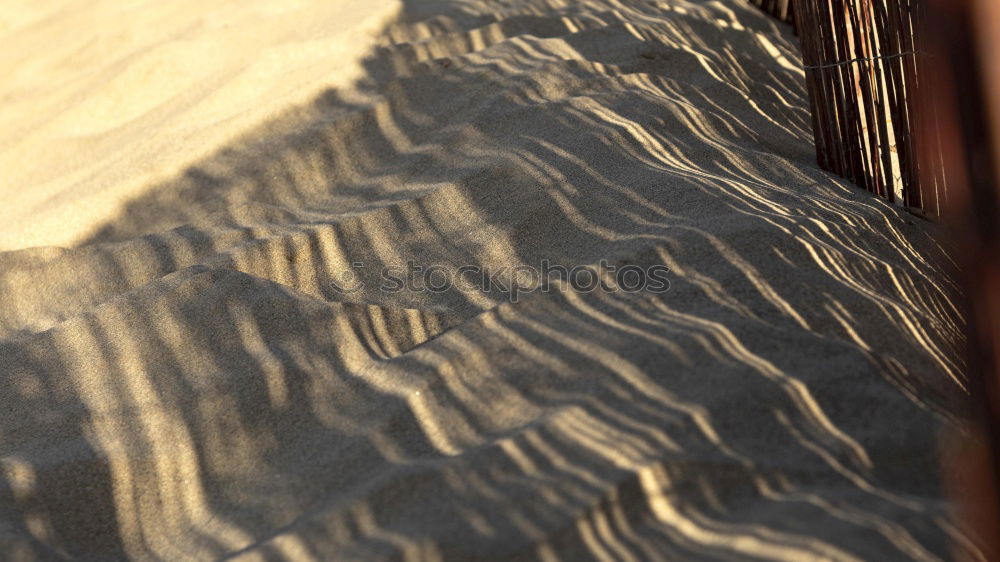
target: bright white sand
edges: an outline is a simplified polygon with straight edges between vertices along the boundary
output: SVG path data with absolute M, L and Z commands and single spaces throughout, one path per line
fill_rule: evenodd
M 138 22 L 93 16 L 92 28 L 111 26 L 127 35 L 103 45 L 78 38 L 42 53 L 65 13 L 6 31 L 4 68 L 42 97 L 8 86 L 2 115 L 4 180 L 3 245 L 76 244 L 0 253 L 0 537 L 7 554 L 31 559 L 65 555 L 149 559 L 591 559 L 935 559 L 971 549 L 947 515 L 935 437 L 954 430 L 963 412 L 962 328 L 945 254 L 933 240 L 933 226 L 824 173 L 814 164 L 806 97 L 793 35 L 741 1 L 531 0 L 412 1 L 367 59 L 354 87 L 325 91 L 197 160 L 192 159 L 298 94 L 352 75 L 323 39 L 340 24 L 320 7 L 305 5 L 285 22 L 230 5 L 210 18 L 209 2 L 136 4 Z M 445 268 L 536 266 L 544 259 L 564 265 L 668 265 L 671 288 L 667 293 L 564 290 L 526 295 L 518 303 L 465 284 L 443 292 L 380 290 L 378 269 L 408 263 Z M 85 74 L 82 63 L 63 68 L 68 56 L 103 58 L 102 48 L 133 62 Z M 333 283 L 354 269 L 362 287 L 346 294 Z M 191 44 L 175 44 L 172 33 L 189 33 Z
M 293 103 L 305 103 L 323 89 L 348 84 L 362 74 L 357 62 L 372 45 L 375 34 L 400 9 L 398 0 L 333 1 L 315 0 L 6 0 L 0 6 L 0 178 L 0 250 L 79 243 L 96 226 L 112 218 L 124 200 L 138 195 L 153 181 L 180 172 L 185 164 L 211 153 L 225 141 Z

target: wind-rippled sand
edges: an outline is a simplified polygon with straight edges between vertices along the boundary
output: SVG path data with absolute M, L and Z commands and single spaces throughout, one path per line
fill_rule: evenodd
M 170 152 L 156 166 L 180 168 L 164 181 L 118 189 L 112 177 L 99 186 L 127 199 L 109 218 L 92 216 L 69 234 L 37 230 L 29 237 L 64 245 L 0 252 L 0 537 L 7 559 L 85 558 L 293 560 L 376 559 L 738 559 L 929 560 L 976 552 L 952 520 L 942 487 L 938 437 L 956 431 L 964 417 L 963 331 L 947 254 L 933 240 L 935 226 L 823 172 L 815 165 L 804 81 L 792 32 L 741 1 L 533 0 L 405 1 L 399 23 L 386 27 L 353 86 L 328 90 L 192 163 Z M 411 263 L 453 274 L 465 265 L 496 271 L 547 261 L 568 267 L 600 264 L 669 267 L 670 291 L 538 290 L 513 301 L 462 282 L 445 291 L 385 291 L 378 281 L 381 269 Z M 127 126 L 154 135 L 160 122 Z M 355 272 L 355 291 L 342 291 L 348 271 Z M 116 174 L 146 173 L 137 165 Z

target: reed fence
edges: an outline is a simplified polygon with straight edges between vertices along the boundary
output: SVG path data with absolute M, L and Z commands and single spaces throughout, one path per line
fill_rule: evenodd
M 946 203 L 946 183 L 939 135 L 921 133 L 938 129 L 938 116 L 935 108 L 932 81 L 927 80 L 929 51 L 924 44 L 927 28 L 925 0 L 749 0 L 784 22 L 791 19 L 800 38 L 802 57 L 811 104 L 813 128 L 818 162 L 821 167 L 848 179 L 878 195 L 932 215 L 940 215 Z
M 793 4 L 793 0 L 748 0 L 752 3 L 771 15 L 782 21 L 794 24 Z
M 785 22 L 790 12 L 799 35 L 812 110 L 818 164 L 882 196 L 948 219 L 957 243 L 966 311 L 969 346 L 968 387 L 970 397 L 973 439 L 966 439 L 953 457 L 943 459 L 953 488 L 966 526 L 977 537 L 985 559 L 1000 561 L 1000 250 L 1000 90 L 1000 2 L 968 0 L 791 0 L 791 6 L 780 7 L 778 0 L 748 0 Z

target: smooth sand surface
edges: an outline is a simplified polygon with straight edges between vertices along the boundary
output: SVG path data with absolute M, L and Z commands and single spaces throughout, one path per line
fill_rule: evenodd
M 113 153 L 132 154 L 131 134 L 153 137 L 202 123 L 203 113 L 163 104 L 119 133 L 98 111 L 26 125 L 26 142 L 47 146 L 47 127 L 77 126 L 101 137 L 110 174 L 146 174 L 136 160 L 180 172 L 136 187 L 111 216 L 74 229 L 76 243 L 0 253 L 0 533 L 6 558 L 121 557 L 156 560 L 507 559 L 577 560 L 734 559 L 931 560 L 976 552 L 951 519 L 941 483 L 938 436 L 956 431 L 964 417 L 963 330 L 947 255 L 934 240 L 935 227 L 822 171 L 814 163 L 807 100 L 794 35 L 742 1 L 534 0 L 406 0 L 399 22 L 384 29 L 354 85 L 321 92 L 197 161 L 167 150 L 115 163 Z M 384 290 L 378 272 L 409 263 L 453 274 L 469 264 L 494 272 L 544 261 L 569 266 L 668 266 L 670 291 L 587 290 L 569 285 L 509 298 L 466 281 L 442 290 Z M 23 169 L 49 162 L 60 188 L 43 189 L 54 205 L 77 211 L 106 185 L 70 156 L 98 150 L 63 140 L 37 162 L 19 152 Z M 4 209 L 6 245 L 67 240 L 23 193 Z M 129 82 L 104 81 L 47 89 L 44 100 L 104 99 L 103 87 L 135 95 Z M 255 87 L 218 95 L 271 106 L 277 82 Z M 319 59 L 300 76 L 303 83 L 337 82 Z M 205 80 L 228 79 L 209 56 Z M 195 95 L 193 86 L 177 84 L 177 96 Z M 8 140 L 13 108 L 2 109 Z
M 311 0 L 6 0 L 0 4 L 0 176 L 0 251 L 34 246 L 76 244 L 91 234 L 94 227 L 112 218 L 124 200 L 139 195 L 148 184 L 182 171 L 185 164 L 208 155 L 239 133 L 295 103 L 305 103 L 325 88 L 349 84 L 363 73 L 357 62 L 371 48 L 376 34 L 400 8 L 398 0 L 335 1 Z

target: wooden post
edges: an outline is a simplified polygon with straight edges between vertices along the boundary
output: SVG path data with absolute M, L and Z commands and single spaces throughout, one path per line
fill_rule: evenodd
M 921 109 L 936 110 L 939 128 L 935 133 L 943 146 L 941 165 L 948 170 L 949 203 L 945 217 L 955 228 L 965 254 L 960 258 L 967 301 L 970 392 L 978 422 L 974 435 L 950 462 L 954 466 L 952 488 L 958 494 L 963 513 L 982 540 L 986 542 L 987 560 L 1000 560 L 1000 182 L 1000 27 L 1000 6 L 991 0 L 929 0 L 931 18 L 934 23 L 931 48 L 938 55 L 930 60 L 937 96 L 932 100 L 922 98 Z M 921 169 L 929 176 L 937 173 L 932 164 Z

